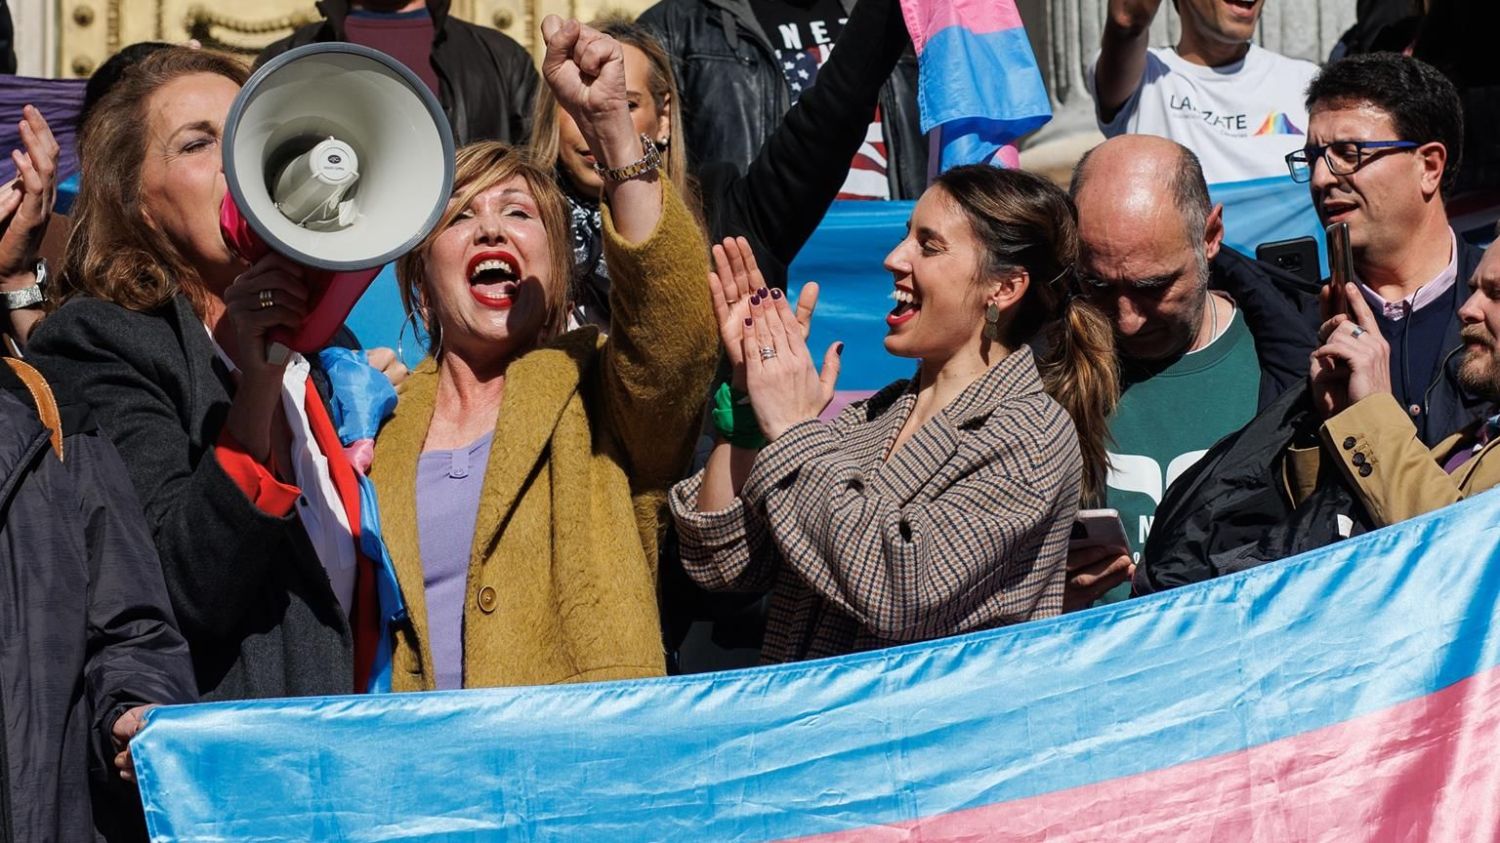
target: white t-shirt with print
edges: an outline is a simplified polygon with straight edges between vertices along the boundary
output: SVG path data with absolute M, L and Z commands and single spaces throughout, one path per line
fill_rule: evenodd
M 1108 137 L 1131 133 L 1157 135 L 1177 141 L 1197 154 L 1209 184 L 1289 175 L 1283 156 L 1303 146 L 1309 117 L 1304 106 L 1307 86 L 1319 68 L 1311 62 L 1289 58 L 1252 44 L 1242 62 L 1213 69 L 1186 61 L 1170 48 L 1149 48 L 1141 85 L 1110 123 L 1100 122 L 1100 130 Z M 1086 77 L 1093 96 L 1097 55 Z

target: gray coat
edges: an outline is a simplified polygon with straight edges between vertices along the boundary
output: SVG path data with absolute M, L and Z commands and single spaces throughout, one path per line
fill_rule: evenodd
M 8 369 L 0 370 L 0 512 L 0 682 L 0 841 L 73 841 L 91 838 L 90 771 L 94 779 L 94 798 L 118 812 L 130 790 L 114 775 L 109 729 L 124 710 L 141 704 L 189 702 L 197 698 L 186 644 L 174 626 L 160 569 L 125 468 L 114 448 L 86 423 L 86 415 L 64 405 L 65 463 L 56 459 L 34 409 L 15 396 L 27 394 Z M 99 818 L 114 827 L 129 816 L 113 814 Z
M 354 689 L 350 628 L 323 568 L 295 512 L 279 519 L 258 509 L 220 466 L 214 452 L 231 403 L 232 380 L 217 357 L 205 328 L 184 296 L 152 312 L 134 312 L 100 299 L 73 299 L 40 324 L 28 343 L 28 359 L 53 381 L 72 385 L 91 404 L 100 425 L 118 449 L 145 510 L 176 616 L 191 648 L 199 687 L 207 700 L 351 693 Z

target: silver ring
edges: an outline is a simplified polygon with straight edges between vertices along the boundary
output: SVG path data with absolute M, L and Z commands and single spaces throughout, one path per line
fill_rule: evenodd
M 274 292 L 270 289 L 264 289 L 259 291 L 258 300 L 260 309 L 267 309 L 274 306 Z
M 775 347 L 765 346 L 759 349 L 760 357 L 762 361 L 768 361 L 778 356 Z
M 1352 327 L 1351 336 L 1356 339 L 1368 332 L 1363 327 L 1356 325 Z

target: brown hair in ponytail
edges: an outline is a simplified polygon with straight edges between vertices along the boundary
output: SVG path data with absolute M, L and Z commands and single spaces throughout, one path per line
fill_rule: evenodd
M 1096 308 L 1076 295 L 1075 266 L 1079 249 L 1075 205 L 1062 189 L 1033 173 L 972 164 L 947 170 L 934 181 L 964 213 L 986 252 L 977 281 L 1022 271 L 1029 275 L 1028 289 L 1006 327 L 1005 343 L 1011 347 L 1032 344 L 1046 391 L 1067 411 L 1074 421 L 1084 462 L 1083 501 L 1102 501 L 1108 467 L 1108 420 L 1118 400 L 1119 384 L 1112 323 Z

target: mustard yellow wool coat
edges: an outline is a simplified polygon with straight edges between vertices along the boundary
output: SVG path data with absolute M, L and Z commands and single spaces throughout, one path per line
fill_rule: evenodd
M 668 488 L 683 474 L 698 430 L 717 355 L 717 332 L 705 281 L 708 267 L 705 237 L 665 179 L 664 211 L 656 232 L 637 246 L 622 241 L 605 213 L 605 250 L 612 280 L 613 331 L 606 340 L 594 328 L 575 329 L 510 364 L 482 489 L 465 591 L 463 665 L 465 688 L 637 678 L 665 673 L 656 590 L 657 545 Z M 396 634 L 392 687 L 398 691 L 434 688 L 415 495 L 418 460 L 432 419 L 438 376 L 430 358 L 403 383 L 397 411 L 377 438 L 371 477 L 377 489 L 383 531 L 410 614 L 410 623 Z

